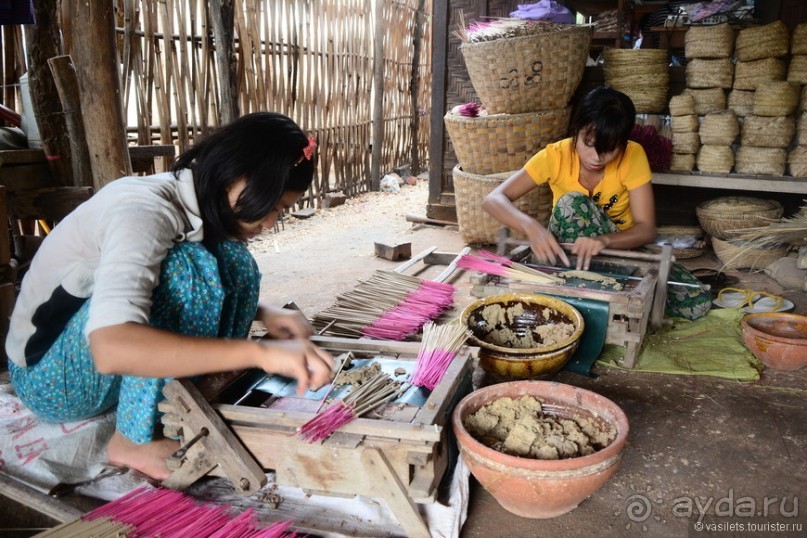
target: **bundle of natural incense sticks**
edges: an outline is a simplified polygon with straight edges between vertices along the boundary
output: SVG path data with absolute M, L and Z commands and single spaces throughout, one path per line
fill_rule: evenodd
M 280 521 L 264 528 L 259 528 L 255 514 L 251 509 L 239 514 L 231 514 L 228 507 L 223 507 L 212 504 L 201 504 L 183 493 L 167 489 L 143 486 L 118 499 L 106 504 L 86 514 L 76 521 L 65 523 L 37 535 L 36 538 L 119 538 L 124 537 L 199 538 L 292 538 L 299 535 L 290 528 L 292 521 Z
M 371 379 L 352 391 L 344 398 L 335 402 L 313 418 L 301 426 L 298 433 L 304 439 L 312 443 L 326 438 L 343 425 L 387 402 L 397 398 L 406 390 L 407 386 L 400 382 L 394 381 L 385 372 L 380 372 Z
M 453 306 L 454 286 L 436 281 L 425 280 L 391 271 L 378 271 L 367 280 L 359 283 L 354 289 L 337 297 L 335 304 L 316 315 L 313 322 L 316 328 L 329 326 L 328 333 L 335 336 L 356 337 L 362 336 L 379 339 L 401 340 L 418 333 L 424 324 L 439 317 L 443 312 Z
M 451 362 L 465 343 L 471 332 L 457 320 L 443 325 L 438 325 L 432 322 L 427 323 L 423 329 L 423 336 L 411 382 L 414 385 L 419 386 L 432 390 L 439 384 Z
M 476 255 L 466 254 L 459 261 L 458 266 L 463 268 L 525 282 L 545 284 L 561 284 L 565 282 L 562 278 L 550 274 L 513 261 L 481 249 Z

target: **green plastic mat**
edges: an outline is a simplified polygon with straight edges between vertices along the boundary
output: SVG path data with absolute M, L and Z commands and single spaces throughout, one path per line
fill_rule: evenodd
M 609 310 L 609 304 L 603 301 L 551 295 L 554 297 L 569 303 L 580 312 L 584 320 L 585 327 L 578 346 L 574 354 L 564 367 L 564 369 L 583 375 L 592 377 L 591 368 L 603 350 L 607 329 Z
M 662 329 L 657 333 L 646 336 L 635 366 L 631 370 L 618 364 L 624 356 L 624 348 L 607 344 L 599 358 L 599 363 L 606 366 L 635 371 L 720 377 L 745 382 L 754 382 L 758 380 L 763 366 L 748 350 L 743 343 L 740 321 L 744 313 L 738 309 L 713 309 L 704 317 L 695 321 L 675 319 L 671 327 Z

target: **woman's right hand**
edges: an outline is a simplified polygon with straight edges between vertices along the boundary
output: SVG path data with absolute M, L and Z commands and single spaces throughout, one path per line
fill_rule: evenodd
M 333 372 L 332 368 L 333 362 L 332 355 L 306 339 L 288 339 L 286 340 L 262 340 L 258 343 L 262 346 L 262 354 L 259 360 L 259 367 L 268 373 L 273 373 L 295 379 L 297 383 L 297 393 L 302 396 L 308 389 L 317 390 L 329 383 L 332 378 Z
M 555 265 L 558 259 L 562 261 L 565 266 L 571 266 L 565 252 L 551 232 L 536 222 L 535 227 L 527 232 L 527 235 L 530 246 L 538 262 L 544 264 Z

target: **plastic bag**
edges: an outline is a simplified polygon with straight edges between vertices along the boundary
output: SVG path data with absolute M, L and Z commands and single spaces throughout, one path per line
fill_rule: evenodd
M 541 0 L 534 4 L 519 4 L 517 10 L 510 13 L 510 17 L 536 20 L 547 20 L 562 24 L 575 24 L 575 18 L 569 9 L 559 4 L 554 0 Z

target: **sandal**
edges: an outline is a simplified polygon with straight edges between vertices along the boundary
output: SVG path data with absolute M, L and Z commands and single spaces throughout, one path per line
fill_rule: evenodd
M 714 301 L 716 305 L 726 308 L 736 308 L 746 310 L 753 310 L 755 303 L 768 298 L 772 300 L 773 304 L 769 309 L 766 304 L 765 311 L 776 311 L 784 305 L 784 298 L 780 296 L 764 292 L 747 289 L 727 287 L 722 289 L 718 292 L 717 297 Z

